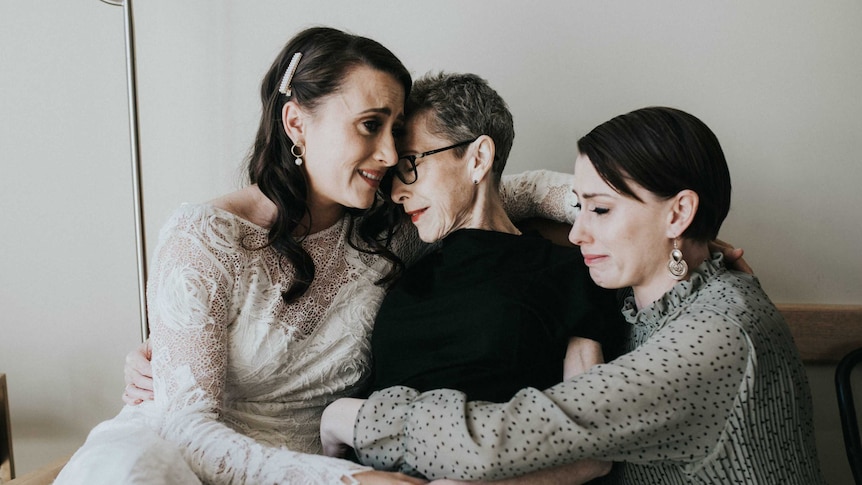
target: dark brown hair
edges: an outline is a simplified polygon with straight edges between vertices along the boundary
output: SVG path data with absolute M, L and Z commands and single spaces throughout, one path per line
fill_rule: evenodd
M 277 206 L 277 216 L 268 233 L 268 243 L 295 268 L 295 279 L 282 296 L 288 304 L 303 295 L 313 281 L 315 268 L 312 258 L 301 246 L 301 242 L 311 229 L 302 225 L 302 218 L 311 216 L 308 206 L 309 185 L 302 170 L 294 164 L 291 150 L 293 143 L 283 129 L 281 115 L 283 105 L 290 99 L 312 112 L 324 97 L 338 91 L 351 70 L 360 66 L 367 66 L 392 75 L 404 88 L 405 95 L 409 94 L 412 82 L 411 76 L 398 58 L 389 50 L 374 40 L 326 27 L 315 27 L 304 30 L 288 41 L 264 77 L 261 86 L 262 115 L 258 132 L 247 160 L 249 181 L 259 187 L 263 194 Z M 348 243 L 357 250 L 380 255 L 392 263 L 391 271 L 379 284 L 390 280 L 402 271 L 403 263 L 388 249 L 395 228 L 391 211 L 381 209 L 385 204 L 379 195 L 370 209 L 347 209 L 350 225 L 347 236 Z M 286 96 L 277 89 L 295 52 L 301 52 L 302 56 L 291 82 L 291 97 Z M 353 241 L 354 223 L 360 241 Z M 297 237 L 293 235 L 304 230 L 304 235 Z
M 598 126 L 578 141 L 579 152 L 587 156 L 602 179 L 618 192 L 638 200 L 627 181 L 632 181 L 660 197 L 669 198 L 688 188 L 699 195 L 699 207 L 691 224 L 682 236 L 699 241 L 708 241 L 716 238 L 721 225 L 729 211 L 731 194 L 731 181 L 725 157 L 715 134 L 697 117 L 677 109 L 662 107 L 648 107 L 618 116 Z

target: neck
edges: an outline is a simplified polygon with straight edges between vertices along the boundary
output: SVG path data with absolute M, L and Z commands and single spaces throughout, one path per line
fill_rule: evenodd
M 242 211 L 232 210 L 250 221 L 262 227 L 269 229 L 277 217 L 277 206 L 261 192 L 257 185 L 252 185 L 239 192 L 246 194 L 251 203 Z M 315 233 L 330 227 L 340 220 L 345 211 L 343 207 L 337 204 L 316 204 L 312 202 L 309 206 L 310 220 L 308 213 L 304 216 L 295 235 L 305 235 L 305 228 L 309 227 L 309 220 L 311 221 L 309 234 Z
M 309 205 L 310 223 L 311 221 L 309 233 L 313 234 L 333 226 L 344 216 L 345 212 L 344 206 L 336 205 L 338 204 L 322 207 L 311 204 Z M 309 216 L 308 214 L 303 217 L 301 224 L 303 228 L 309 226 Z
M 477 187 L 477 195 L 472 214 L 471 221 L 466 227 L 471 228 L 520 235 L 520 231 L 510 219 L 505 211 L 498 191 L 483 185 Z
M 658 270 L 646 282 L 632 287 L 636 306 L 639 310 L 650 305 L 672 289 L 679 282 L 671 277 L 667 269 L 667 260 L 663 260 Z M 688 267 L 688 273 L 681 281 L 688 281 L 692 271 L 703 263 L 710 255 L 708 247 L 706 243 L 692 241 L 680 239 L 680 249 L 683 253 L 683 258 Z M 672 248 L 672 244 L 667 247 L 667 254 L 669 254 Z
M 235 192 L 222 196 L 212 201 L 213 204 L 257 225 L 264 228 L 269 229 L 275 220 L 276 216 L 276 205 L 264 195 L 256 184 L 245 187 Z

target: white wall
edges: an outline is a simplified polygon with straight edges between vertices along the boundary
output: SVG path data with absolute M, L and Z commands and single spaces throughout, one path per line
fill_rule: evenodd
M 147 234 L 151 251 L 160 225 L 179 202 L 206 200 L 238 186 L 240 163 L 252 139 L 258 119 L 258 81 L 282 45 L 297 29 L 321 23 L 375 38 L 394 50 L 417 77 L 430 70 L 471 71 L 484 76 L 511 103 L 517 134 L 508 173 L 543 167 L 569 172 L 576 139 L 597 124 L 617 114 L 648 105 L 672 105 L 699 115 L 719 135 L 729 161 L 734 182 L 733 206 L 721 237 L 742 246 L 773 300 L 780 302 L 862 303 L 862 196 L 859 189 L 862 178 L 862 55 L 862 4 L 856 0 L 804 1 L 544 1 L 487 0 L 383 1 L 252 2 L 147 0 L 136 2 L 141 135 Z M 18 474 L 73 450 L 95 423 L 116 413 L 120 406 L 122 357 L 138 340 L 133 218 L 126 118 L 122 9 L 93 0 L 0 1 L 0 225 L 3 229 L 0 280 L 0 372 L 8 373 Z M 812 368 L 820 452 L 831 484 L 850 481 L 835 415 L 831 368 Z
M 137 313 L 134 233 L 128 141 L 122 19 L 120 10 L 96 1 L 39 1 L 1 0 L 0 7 L 0 232 L 0 371 L 7 374 L 11 406 L 13 444 L 19 474 L 76 448 L 91 425 L 118 411 L 122 389 L 122 357 L 140 339 L 136 326 Z

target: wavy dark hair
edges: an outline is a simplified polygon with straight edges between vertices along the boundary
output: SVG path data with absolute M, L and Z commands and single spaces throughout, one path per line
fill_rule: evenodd
M 304 295 L 315 277 L 315 266 L 311 257 L 300 244 L 309 233 L 311 224 L 303 225 L 302 218 L 311 217 L 308 204 L 309 185 L 304 172 L 294 164 L 291 150 L 293 143 L 283 129 L 281 114 L 284 104 L 291 100 L 313 112 L 327 95 L 337 92 L 349 72 L 356 67 L 365 66 L 390 74 L 404 87 L 405 95 L 409 95 L 412 83 L 410 74 L 398 58 L 388 49 L 376 41 L 328 27 L 314 27 L 302 31 L 289 40 L 265 75 L 261 84 L 262 113 L 259 129 L 247 160 L 248 182 L 257 185 L 264 195 L 277 206 L 277 214 L 268 234 L 268 243 L 295 268 L 295 280 L 281 296 L 288 304 Z M 378 195 L 369 209 L 346 208 L 349 221 L 347 241 L 350 246 L 365 253 L 380 255 L 392 263 L 389 272 L 377 284 L 385 284 L 398 276 L 403 269 L 403 263 L 389 248 L 396 227 L 396 214 L 382 193 Z M 301 52 L 302 56 L 291 82 L 291 97 L 285 96 L 277 89 L 295 52 Z
M 618 116 L 598 126 L 578 141 L 579 152 L 587 156 L 602 179 L 618 192 L 640 201 L 629 185 L 631 180 L 659 197 L 670 198 L 686 188 L 692 190 L 699 195 L 699 207 L 691 224 L 683 233 L 684 237 L 699 241 L 708 241 L 716 238 L 722 223 L 729 211 L 731 198 L 731 180 L 726 160 L 718 139 L 705 123 L 691 114 L 670 107 L 647 107 Z

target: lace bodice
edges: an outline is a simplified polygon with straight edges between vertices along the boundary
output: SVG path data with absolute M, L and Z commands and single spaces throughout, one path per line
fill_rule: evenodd
M 374 284 L 386 268 L 384 260 L 369 260 L 345 243 L 346 219 L 302 242 L 315 262 L 318 274 L 305 296 L 287 306 L 280 294 L 291 280 L 292 271 L 265 242 L 267 231 L 227 212 L 205 205 L 186 205 L 179 209 L 162 231 L 148 288 L 148 298 L 154 351 L 153 362 L 157 406 L 163 413 L 162 434 L 188 452 L 186 458 L 206 481 L 228 483 L 302 481 L 290 476 L 294 472 L 310 483 L 334 482 L 344 475 L 361 468 L 344 461 L 311 455 L 319 452 L 319 418 L 325 405 L 334 399 L 354 393 L 369 370 L 368 335 L 384 289 Z M 242 461 L 224 461 L 224 456 L 243 457 Z
M 160 234 L 148 286 L 148 303 L 152 333 L 156 426 L 165 438 L 178 445 L 197 474 L 207 483 L 341 483 L 343 477 L 367 469 L 347 461 L 320 456 L 319 425 L 322 409 L 334 399 L 355 393 L 369 373 L 370 360 L 369 333 L 385 289 L 374 284 L 389 269 L 386 260 L 357 251 L 346 242 L 347 218 L 302 242 L 314 261 L 317 275 L 305 295 L 287 306 L 280 297 L 292 280 L 293 271 L 266 243 L 267 230 L 210 205 L 184 205 L 173 215 Z M 505 178 L 502 194 L 513 219 L 536 216 L 565 219 L 560 209 L 569 190 L 569 176 L 543 171 Z M 411 226 L 400 232 L 392 248 L 409 264 L 427 250 Z

